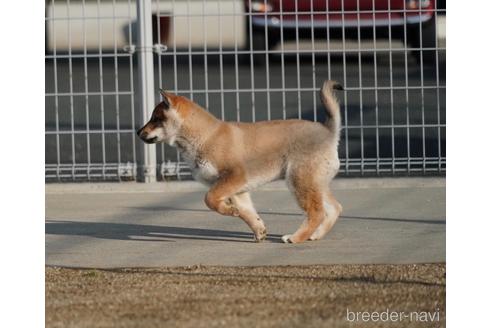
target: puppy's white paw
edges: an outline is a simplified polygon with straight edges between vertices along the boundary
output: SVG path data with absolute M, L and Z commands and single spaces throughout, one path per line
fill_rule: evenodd
M 285 235 L 281 237 L 282 241 L 285 243 L 292 243 L 292 240 L 291 242 L 290 237 L 292 237 L 292 235 L 288 234 L 290 235 Z

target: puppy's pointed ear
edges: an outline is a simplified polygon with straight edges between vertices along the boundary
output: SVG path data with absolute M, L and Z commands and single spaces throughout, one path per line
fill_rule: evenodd
M 160 93 L 161 95 L 163 100 L 162 101 L 167 109 L 169 109 L 171 107 L 171 103 L 170 98 L 168 93 L 162 89 L 160 89 Z

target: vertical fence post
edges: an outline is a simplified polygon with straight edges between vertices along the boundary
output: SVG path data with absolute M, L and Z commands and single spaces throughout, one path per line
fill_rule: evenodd
M 138 103 L 140 104 L 139 113 L 140 123 L 147 122 L 151 115 L 154 105 L 154 82 L 153 59 L 152 36 L 152 15 L 151 0 L 137 0 L 137 14 L 138 36 L 136 51 L 138 60 L 138 69 L 139 99 Z M 148 145 L 141 142 L 139 147 L 138 166 L 138 181 L 145 182 L 156 182 L 156 144 Z

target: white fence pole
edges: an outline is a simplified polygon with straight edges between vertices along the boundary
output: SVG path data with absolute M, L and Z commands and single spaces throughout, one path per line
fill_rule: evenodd
M 138 60 L 138 70 L 139 92 L 138 94 L 140 107 L 140 118 L 142 124 L 148 121 L 152 113 L 154 105 L 154 81 L 152 35 L 152 17 L 151 0 L 137 0 L 137 14 L 138 36 L 136 51 Z M 156 182 L 156 145 L 148 145 L 141 142 L 140 146 L 138 162 L 138 180 L 142 182 Z

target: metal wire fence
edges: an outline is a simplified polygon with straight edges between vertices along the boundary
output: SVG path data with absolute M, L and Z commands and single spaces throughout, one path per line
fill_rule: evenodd
M 318 98 L 318 90 L 325 78 L 341 81 L 346 91 L 340 94 L 343 114 L 343 126 L 340 147 L 341 175 L 352 176 L 376 175 L 443 174 L 446 166 L 445 147 L 445 36 L 444 31 L 445 9 L 436 8 L 434 1 L 352 0 L 264 1 L 217 0 L 62 1 L 51 0 L 46 7 L 46 181 L 132 180 L 146 174 L 159 180 L 191 178 L 190 171 L 175 149 L 162 144 L 152 148 L 136 139 L 135 131 L 160 99 L 157 91 L 148 94 L 145 87 L 154 86 L 189 97 L 223 120 L 250 122 L 277 119 L 301 119 L 324 121 L 324 111 Z M 145 72 L 141 68 L 149 54 L 151 68 Z M 138 168 L 145 168 L 140 175 Z M 141 156 L 146 152 L 153 156 Z

